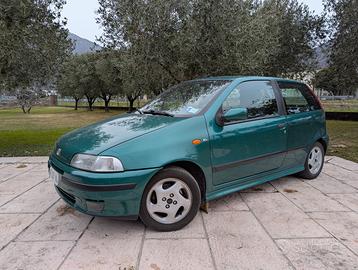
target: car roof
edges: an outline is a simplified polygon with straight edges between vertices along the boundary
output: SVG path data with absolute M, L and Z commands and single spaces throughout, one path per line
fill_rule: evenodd
M 207 81 L 212 80 L 233 80 L 231 81 L 238 80 L 242 80 L 240 81 L 249 80 L 272 80 L 281 81 L 299 83 L 303 83 L 296 80 L 282 78 L 276 77 L 255 76 L 254 76 L 214 76 L 210 77 L 207 77 L 196 79 L 197 80 Z

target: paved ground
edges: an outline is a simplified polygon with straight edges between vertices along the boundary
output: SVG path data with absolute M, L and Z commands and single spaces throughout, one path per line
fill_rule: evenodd
M 140 222 L 127 222 L 110 219 L 89 217 L 66 207 L 54 190 L 52 183 L 48 179 L 45 157 L 21 158 L 0 158 L 0 269 L 114 269 L 121 270 L 150 269 L 154 270 L 173 269 L 231 269 L 358 269 L 358 164 L 335 157 L 327 157 L 324 172 L 317 180 L 305 181 L 292 177 L 287 177 L 255 188 L 231 195 L 210 204 L 210 214 L 199 213 L 193 222 L 183 230 L 169 233 L 158 233 L 145 228 Z

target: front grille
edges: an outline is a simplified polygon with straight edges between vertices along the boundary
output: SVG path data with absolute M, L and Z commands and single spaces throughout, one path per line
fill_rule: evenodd
M 68 201 L 73 205 L 75 204 L 76 200 L 76 198 L 72 195 L 66 192 L 60 188 L 58 187 L 56 187 L 60 194 Z

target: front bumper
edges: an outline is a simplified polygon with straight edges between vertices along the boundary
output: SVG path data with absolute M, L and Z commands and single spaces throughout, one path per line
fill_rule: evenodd
M 98 173 L 83 171 L 72 167 L 59 161 L 56 157 L 52 155 L 49 160 L 49 165 L 60 174 L 60 179 L 57 185 L 55 185 L 56 190 L 62 199 L 73 208 L 90 215 L 101 216 L 123 217 L 127 219 L 136 219 L 139 213 L 141 198 L 146 185 L 152 177 L 160 168 L 138 170 L 134 171 L 127 171 L 116 173 Z

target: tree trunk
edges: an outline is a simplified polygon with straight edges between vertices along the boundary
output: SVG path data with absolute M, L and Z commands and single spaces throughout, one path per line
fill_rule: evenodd
M 32 108 L 31 106 L 27 109 L 27 112 L 29 115 Z
M 104 101 L 105 107 L 105 112 L 109 112 L 109 104 L 111 100 L 111 95 L 108 96 L 108 97 L 104 95 L 101 97 Z
M 129 102 L 129 110 L 131 113 L 134 109 L 134 106 L 135 98 L 129 97 L 127 97 Z
M 90 111 L 93 111 L 93 105 L 96 99 L 97 98 L 91 98 L 93 97 L 86 96 L 89 108 Z
M 104 100 L 105 106 L 105 112 L 109 112 L 109 105 L 110 99 L 106 99 Z
M 23 105 L 21 105 L 22 110 L 25 115 L 26 113 L 25 106 Z
M 79 98 L 75 98 L 75 108 L 73 109 L 78 110 L 78 106 Z
M 88 102 L 89 106 L 89 110 L 92 111 L 93 111 L 93 103 L 94 103 L 91 98 Z
M 127 98 L 129 102 L 129 110 L 131 113 L 134 109 L 134 103 L 136 99 L 137 101 L 138 97 L 139 99 L 140 93 L 139 91 L 138 93 L 136 93 L 132 95 L 127 95 Z

